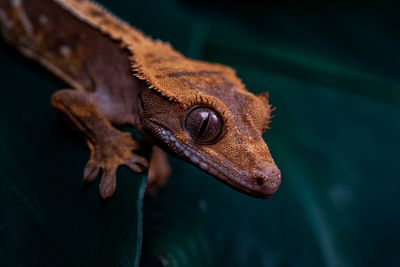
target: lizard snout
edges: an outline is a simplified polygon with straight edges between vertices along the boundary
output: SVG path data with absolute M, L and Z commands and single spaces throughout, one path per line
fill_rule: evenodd
M 281 173 L 278 167 L 274 164 L 268 165 L 255 171 L 252 175 L 251 182 L 251 186 L 250 184 L 251 189 L 257 197 L 263 198 L 267 198 L 276 192 L 281 182 Z

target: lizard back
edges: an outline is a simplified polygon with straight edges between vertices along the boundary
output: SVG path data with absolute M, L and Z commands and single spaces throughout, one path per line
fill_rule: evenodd
M 76 89 L 89 91 L 98 90 L 116 90 L 120 87 L 135 87 L 131 71 L 130 52 L 121 46 L 121 42 L 117 40 L 116 35 L 110 36 L 117 31 L 108 30 L 109 35 L 92 23 L 86 22 L 76 10 L 67 7 L 61 1 L 43 0 L 28 1 L 16 0 L 0 0 L 0 19 L 2 32 L 6 39 L 24 54 L 36 60 Z M 102 11 L 100 7 L 90 2 L 82 1 L 82 4 L 90 5 L 92 9 L 88 11 L 95 17 L 104 16 L 103 22 L 112 21 L 115 28 L 120 29 L 116 24 L 119 20 Z M 130 27 L 130 33 L 135 31 Z M 111 27 L 111 23 L 107 23 L 108 27 Z M 127 25 L 121 22 L 121 25 Z

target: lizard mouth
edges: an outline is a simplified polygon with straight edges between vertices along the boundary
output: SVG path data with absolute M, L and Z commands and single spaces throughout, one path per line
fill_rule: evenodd
M 228 159 L 224 162 L 216 159 L 210 160 L 205 157 L 204 153 L 199 152 L 199 148 L 194 148 L 191 144 L 187 143 L 183 144 L 177 140 L 171 131 L 161 128 L 157 132 L 165 145 L 172 153 L 181 157 L 185 160 L 218 179 L 220 181 L 228 185 L 234 189 L 257 198 L 267 198 L 277 191 L 280 184 L 281 173 L 275 165 L 264 168 L 263 171 L 256 173 L 250 173 L 246 171 L 239 170 L 232 165 Z

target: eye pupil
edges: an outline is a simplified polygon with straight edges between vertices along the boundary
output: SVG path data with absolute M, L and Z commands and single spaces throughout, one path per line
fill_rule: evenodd
M 223 126 L 222 121 L 219 116 L 215 111 L 208 107 L 197 106 L 191 109 L 187 114 L 185 118 L 184 125 L 184 130 L 194 141 L 202 143 L 212 143 L 216 141 L 221 136 Z
M 201 123 L 201 127 L 199 131 L 199 138 L 201 138 L 205 132 L 206 129 L 209 123 L 210 119 L 210 113 L 208 113 L 202 112 L 201 115 L 203 119 L 204 117 L 206 118 L 204 119 L 202 125 Z M 203 116 L 204 114 L 205 116 Z

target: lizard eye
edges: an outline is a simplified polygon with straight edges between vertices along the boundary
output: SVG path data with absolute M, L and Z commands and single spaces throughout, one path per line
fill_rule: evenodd
M 204 143 L 208 144 L 216 142 L 221 135 L 223 127 L 222 121 L 219 115 L 215 111 L 208 107 L 200 106 L 196 106 L 191 109 L 187 112 L 184 122 L 184 129 L 187 135 L 195 141 L 200 143 Z

